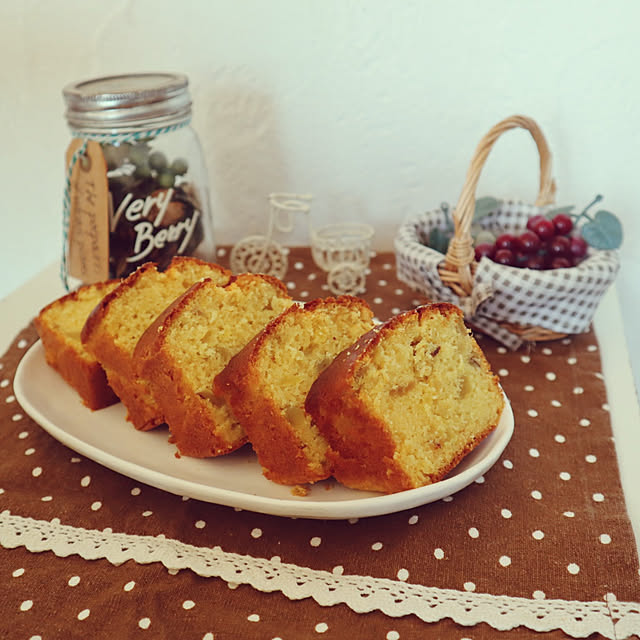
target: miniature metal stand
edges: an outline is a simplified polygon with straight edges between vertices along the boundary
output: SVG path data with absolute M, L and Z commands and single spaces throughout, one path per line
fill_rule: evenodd
M 344 294 L 354 295 L 365 293 L 366 273 L 370 261 L 371 241 L 375 231 L 370 225 L 354 223 L 338 223 L 325 226 L 317 230 L 310 229 L 312 254 L 314 260 L 318 266 L 328 273 L 327 283 L 331 292 L 337 295 Z
M 272 275 L 278 278 L 284 278 L 288 268 L 288 250 L 272 239 L 274 232 L 289 233 L 294 229 L 294 214 L 299 213 L 309 214 L 311 196 L 286 193 L 274 193 L 269 196 L 270 210 L 268 227 L 266 235 L 255 235 L 246 237 L 237 243 L 233 248 L 230 255 L 230 265 L 233 272 L 238 273 L 248 272 Z
M 330 291 L 336 295 L 346 294 L 353 295 L 361 294 L 365 291 L 366 273 L 370 260 L 371 242 L 375 230 L 370 225 L 354 223 L 340 223 L 327 225 L 314 231 L 308 218 L 308 226 L 313 259 L 320 268 L 327 272 L 327 283 Z M 260 273 L 272 275 L 281 279 L 285 276 L 288 266 L 288 250 L 273 239 L 274 232 L 289 233 L 294 229 L 294 214 L 299 213 L 310 214 L 312 196 L 287 193 L 274 193 L 269 196 L 269 221 L 266 235 L 247 236 L 234 246 L 230 255 L 230 265 L 233 273 Z

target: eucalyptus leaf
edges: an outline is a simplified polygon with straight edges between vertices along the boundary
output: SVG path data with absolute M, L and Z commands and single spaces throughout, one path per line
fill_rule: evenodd
M 618 218 L 613 214 L 604 210 L 600 210 L 595 215 L 593 219 L 586 223 L 581 228 L 581 233 L 585 241 L 591 246 L 597 249 L 604 250 L 611 250 L 619 248 L 622 244 L 623 234 L 622 226 Z
M 472 218 L 476 221 L 483 218 L 496 209 L 499 205 L 500 201 L 493 197 L 487 196 L 480 198 L 476 199 L 475 205 L 474 218 Z
M 433 249 L 443 254 L 447 251 L 449 243 L 450 236 L 438 228 L 435 228 L 430 231 L 429 238 L 429 246 Z

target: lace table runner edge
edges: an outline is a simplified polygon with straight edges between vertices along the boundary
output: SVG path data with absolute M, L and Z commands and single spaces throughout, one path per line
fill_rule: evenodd
M 640 603 L 620 602 L 611 594 L 605 594 L 602 601 L 587 602 L 500 596 L 417 585 L 394 580 L 353 575 L 340 575 L 281 562 L 275 558 L 270 560 L 226 552 L 218 546 L 212 548 L 189 545 L 163 536 L 144 536 L 85 529 L 16 515 L 4 510 L 0 515 L 0 544 L 5 548 L 23 547 L 32 552 L 50 551 L 60 558 L 76 554 L 86 560 L 105 559 L 117 566 L 130 559 L 142 565 L 159 561 L 169 570 L 189 569 L 200 576 L 221 578 L 228 583 L 247 584 L 260 591 L 269 592 L 279 591 L 292 601 L 310 597 L 323 607 L 344 604 L 359 614 L 377 610 L 392 618 L 413 614 L 428 623 L 448 618 L 461 625 L 470 626 L 483 622 L 498 630 L 508 630 L 521 625 L 538 632 L 560 629 L 572 637 L 584 637 L 596 632 L 604 637 L 618 640 L 640 632 Z

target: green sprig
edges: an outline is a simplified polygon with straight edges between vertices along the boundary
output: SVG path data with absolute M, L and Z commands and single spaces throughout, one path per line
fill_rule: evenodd
M 572 213 L 575 206 L 568 206 L 554 209 L 546 213 L 547 217 L 551 218 L 560 213 L 568 214 L 573 219 L 575 227 L 579 229 L 582 236 L 589 246 L 602 250 L 615 250 L 621 246 L 623 239 L 623 228 L 619 219 L 612 213 L 605 210 L 598 210 L 593 217 L 589 213 L 590 209 L 603 200 L 603 196 L 599 194 L 578 214 Z

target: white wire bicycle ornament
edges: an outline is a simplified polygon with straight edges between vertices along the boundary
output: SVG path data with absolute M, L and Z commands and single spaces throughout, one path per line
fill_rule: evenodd
M 238 242 L 233 248 L 230 255 L 230 262 L 231 270 L 235 273 L 242 273 L 246 272 L 267 274 L 282 279 L 288 270 L 288 250 L 272 239 L 275 230 L 281 233 L 290 233 L 294 228 L 294 214 L 299 213 L 309 214 L 312 196 L 284 193 L 274 193 L 269 196 L 270 209 L 269 221 L 266 235 L 258 235 L 248 236 Z
M 288 250 L 272 239 L 274 232 L 289 233 L 295 228 L 294 215 L 300 213 L 306 214 L 311 246 L 312 256 L 317 266 L 327 272 L 327 286 L 334 295 L 357 295 L 365 292 L 366 275 L 370 260 L 371 246 L 374 230 L 370 225 L 357 223 L 339 223 L 327 225 L 316 230 L 312 227 L 309 214 L 311 207 L 312 196 L 288 193 L 274 193 L 269 196 L 269 220 L 266 234 L 248 236 L 237 243 L 233 248 L 230 255 L 230 266 L 234 273 L 250 272 L 268 274 L 283 279 L 288 269 Z

